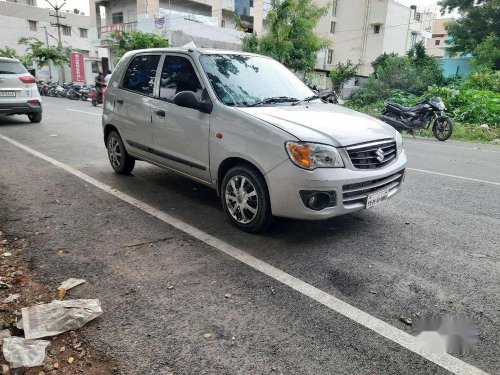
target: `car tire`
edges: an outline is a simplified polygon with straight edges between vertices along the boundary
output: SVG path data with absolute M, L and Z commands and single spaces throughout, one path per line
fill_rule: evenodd
M 122 140 L 120 136 L 117 131 L 111 131 L 106 140 L 106 144 L 108 152 L 108 157 L 111 165 L 115 172 L 118 174 L 126 175 L 131 173 L 134 168 L 135 164 L 135 159 L 128 154 L 125 148 Z
M 29 112 L 28 117 L 31 123 L 40 123 L 42 119 L 42 112 L 38 112 L 34 113 L 30 113 Z
M 263 176 L 254 168 L 244 165 L 240 165 L 232 168 L 225 174 L 221 186 L 220 193 L 222 205 L 225 212 L 232 224 L 246 232 L 255 233 L 263 231 L 269 227 L 272 222 L 271 205 L 267 185 Z

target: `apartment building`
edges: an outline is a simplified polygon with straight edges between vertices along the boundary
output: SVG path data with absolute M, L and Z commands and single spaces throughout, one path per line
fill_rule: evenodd
M 452 18 L 443 18 L 441 19 L 435 19 L 433 29 L 432 38 L 427 49 L 429 54 L 430 55 L 439 58 L 443 58 L 446 54 L 446 42 L 448 39 L 448 34 L 445 27 L 447 23 L 453 20 Z
M 415 6 L 407 7 L 394 0 L 314 0 L 318 5 L 330 7 L 328 15 L 322 18 L 317 27 L 317 33 L 329 39 L 332 45 L 328 50 L 322 51 L 318 58 L 317 70 L 330 71 L 337 63 L 349 60 L 361 64 L 359 71 L 360 76 L 367 76 L 372 73 L 371 62 L 382 53 L 395 53 L 403 55 L 417 42 L 422 41 L 427 45 L 432 35 L 433 22 L 435 17 L 433 13 Z
M 241 49 L 241 39 L 243 34 L 235 24 L 235 9 L 240 8 L 240 17 L 251 32 L 262 33 L 264 20 L 269 1 L 263 0 L 101 0 L 90 0 L 90 13 L 92 25 L 90 33 L 93 46 L 98 47 L 105 47 L 105 40 L 113 32 L 117 30 L 127 31 L 136 30 L 163 35 L 174 46 L 180 46 L 193 42 L 198 46 L 237 50 Z
M 9 47 L 15 49 L 19 55 L 23 55 L 26 50 L 26 46 L 22 45 L 18 45 L 19 38 L 24 37 L 28 38 L 32 37 L 41 41 L 50 46 L 58 46 L 58 32 L 56 27 L 51 25 L 57 20 L 49 15 L 54 13 L 48 9 L 37 6 L 37 0 L 9 0 L 11 1 L 0 2 L 0 48 Z M 83 51 L 88 59 L 91 47 L 89 35 L 90 17 L 67 12 L 62 12 L 63 19 L 59 22 L 64 25 L 61 30 L 61 37 L 63 46 L 69 47 Z M 51 74 L 53 80 L 63 81 L 61 69 L 55 66 L 50 67 L 38 67 L 34 66 L 36 74 L 38 78 L 49 79 Z M 68 80 L 71 75 L 69 67 L 65 68 L 65 76 Z M 90 73 L 87 78 L 91 82 L 91 69 L 89 60 L 89 67 L 85 70 Z

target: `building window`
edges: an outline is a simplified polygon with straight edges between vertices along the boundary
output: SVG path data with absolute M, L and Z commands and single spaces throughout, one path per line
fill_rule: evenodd
M 417 35 L 416 33 L 412 33 L 411 36 L 410 48 L 411 47 L 412 47 L 416 44 L 417 40 Z
M 71 36 L 71 27 L 69 26 L 63 25 L 62 27 L 62 31 L 63 35 L 67 36 Z
M 374 34 L 379 34 L 380 32 L 381 25 L 374 25 Z
M 28 20 L 29 26 L 30 31 L 37 31 L 37 22 L 32 20 Z
M 112 13 L 112 24 L 119 24 L 123 23 L 123 12 L 120 12 L 116 13 Z
M 221 22 L 221 27 L 224 28 L 225 28 L 225 19 L 222 19 Z
M 330 33 L 333 34 L 334 34 L 335 30 L 336 22 L 332 21 L 331 22 Z
M 35 0 L 26 0 L 26 4 L 31 6 L 35 6 Z
M 83 38 L 88 38 L 88 30 L 84 28 L 80 28 L 79 31 L 80 29 L 80 37 Z
M 333 50 L 328 50 L 327 64 L 332 64 L 333 60 Z
M 414 16 L 414 20 L 418 21 L 419 23 L 421 19 L 421 16 L 422 14 L 418 12 L 415 12 Z
M 333 0 L 332 3 L 332 16 L 336 16 L 337 14 L 337 10 L 338 0 Z
M 435 45 L 440 45 L 440 40 L 435 40 Z

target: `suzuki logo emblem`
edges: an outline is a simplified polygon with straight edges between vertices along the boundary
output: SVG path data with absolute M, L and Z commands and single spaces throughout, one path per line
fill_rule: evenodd
M 4 83 L 5 81 L 5 79 L 1 78 L 0 79 L 0 83 Z
M 384 153 L 382 149 L 380 148 L 378 148 L 375 153 L 378 156 L 376 157 L 379 162 L 382 162 L 384 159 Z

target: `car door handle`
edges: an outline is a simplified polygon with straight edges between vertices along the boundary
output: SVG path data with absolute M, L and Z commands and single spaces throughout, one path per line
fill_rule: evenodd
M 156 115 L 160 116 L 161 117 L 165 117 L 166 114 L 164 110 L 159 109 L 155 109 L 154 111 Z
M 121 104 L 121 106 L 124 102 L 123 99 L 117 99 L 117 103 Z

